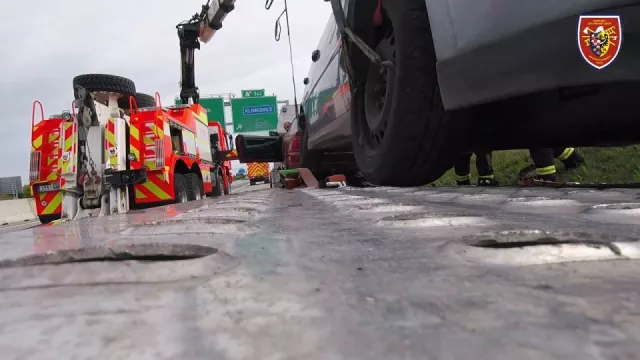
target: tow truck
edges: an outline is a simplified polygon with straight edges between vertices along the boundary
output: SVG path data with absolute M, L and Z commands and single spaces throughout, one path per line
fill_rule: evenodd
M 32 110 L 32 130 L 30 166 L 30 187 L 36 202 L 38 219 L 44 224 L 59 219 L 72 220 L 84 217 L 127 213 L 131 208 L 197 200 L 206 195 L 217 196 L 230 193 L 232 178 L 230 161 L 238 157 L 233 149 L 233 139 L 219 123 L 208 123 L 206 110 L 199 104 L 199 90 L 195 83 L 195 50 L 200 48 L 200 41 L 207 43 L 220 28 L 225 16 L 234 9 L 235 0 L 207 1 L 198 14 L 176 26 L 180 42 L 181 64 L 181 105 L 163 107 L 158 92 L 153 96 L 137 92 L 134 81 L 123 77 L 101 74 L 84 74 L 73 78 L 74 98 L 71 111 L 45 119 L 42 102 L 35 100 Z M 36 111 L 40 110 L 40 120 L 36 122 Z

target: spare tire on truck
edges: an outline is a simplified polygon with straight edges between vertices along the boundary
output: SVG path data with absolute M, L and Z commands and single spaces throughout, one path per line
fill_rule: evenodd
M 136 103 L 137 107 L 140 108 L 155 107 L 156 105 L 154 96 L 149 95 L 144 93 L 137 92 L 134 96 Z M 125 111 L 129 111 L 130 107 L 129 96 L 118 99 L 118 106 Z
M 135 83 L 130 79 L 114 75 L 100 74 L 84 74 L 74 77 L 73 82 L 73 87 L 75 92 L 76 86 L 82 86 L 90 92 L 108 92 L 120 94 L 124 98 L 128 98 L 136 94 L 136 90 Z
M 355 69 L 359 85 L 352 81 L 351 91 L 352 99 L 351 125 L 353 150 L 359 170 L 369 182 L 377 185 L 396 186 L 419 186 L 435 181 L 452 167 L 456 154 L 455 132 L 462 129 L 454 129 L 452 114 L 445 111 L 440 95 L 436 70 L 436 57 L 425 0 L 381 0 L 383 22 L 380 28 L 373 29 L 371 23 L 363 20 L 358 25 L 358 15 L 354 26 L 355 32 L 370 40 L 369 44 L 382 58 L 393 62 L 393 68 L 384 68 L 372 63 L 354 45 L 349 48 L 349 58 Z M 356 7 L 355 12 L 359 14 L 366 9 Z M 360 19 L 371 19 L 371 16 L 363 15 Z

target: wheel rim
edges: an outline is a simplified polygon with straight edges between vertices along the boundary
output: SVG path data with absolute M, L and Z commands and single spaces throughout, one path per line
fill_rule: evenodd
M 388 127 L 389 117 L 388 115 L 391 109 L 393 93 L 393 84 L 395 76 L 394 70 L 383 67 L 378 67 L 372 64 L 370 67 L 364 91 L 364 119 L 361 120 L 361 133 L 359 141 L 364 145 L 375 148 L 381 145 Z M 395 35 L 390 21 L 386 15 L 383 16 L 383 25 L 380 29 L 378 40 L 374 49 L 383 61 L 387 60 L 395 63 L 396 56 L 395 41 Z

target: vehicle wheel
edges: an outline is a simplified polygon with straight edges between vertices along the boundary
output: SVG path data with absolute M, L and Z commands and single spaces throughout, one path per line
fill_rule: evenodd
M 304 128 L 301 142 L 300 155 L 300 167 L 312 170 L 317 169 L 322 163 L 322 154 L 308 149 L 308 140 L 309 136 L 308 129 L 309 124 L 305 124 Z
M 52 222 L 61 218 L 61 215 L 59 214 L 54 214 L 52 215 L 42 215 L 38 216 L 38 218 L 42 225 L 43 224 L 47 224 Z
M 250 186 L 251 186 L 255 185 L 255 181 L 254 180 L 250 180 Z
M 82 86 L 90 92 L 111 92 L 121 94 L 128 100 L 129 96 L 136 94 L 136 90 L 135 83 L 130 79 L 114 75 L 98 74 L 85 74 L 74 77 L 73 82 L 74 91 L 76 86 Z
M 190 173 L 185 175 L 186 182 L 188 193 L 188 197 L 189 201 L 197 200 L 201 200 L 203 194 L 202 190 L 203 188 L 200 179 L 196 173 Z
M 224 184 L 223 185 L 223 189 L 224 195 L 230 195 L 231 193 L 231 184 L 230 184 L 227 182 L 228 183 Z M 226 187 L 224 186 L 225 185 L 226 185 Z
M 184 203 L 189 201 L 189 195 L 186 178 L 183 174 L 174 174 L 174 181 L 175 203 Z
M 156 105 L 154 96 L 142 93 L 136 93 L 134 96 L 136 103 L 137 107 L 140 108 L 151 107 L 155 107 Z M 129 96 L 118 99 L 118 105 L 122 110 L 128 111 L 130 107 Z
M 375 51 L 385 60 L 392 60 L 395 65 L 392 69 L 383 69 L 370 63 L 365 85 L 358 88 L 352 85 L 352 143 L 358 168 L 368 181 L 378 185 L 395 186 L 419 186 L 435 181 L 451 168 L 455 159 L 456 150 L 451 113 L 445 112 L 440 96 L 436 68 L 436 59 L 426 7 L 424 0 L 382 0 L 383 25 L 375 35 Z
M 222 183 L 223 179 L 221 174 L 220 173 L 216 173 L 215 186 L 214 184 L 213 192 L 213 196 L 216 197 L 221 196 L 223 193 L 223 185 Z

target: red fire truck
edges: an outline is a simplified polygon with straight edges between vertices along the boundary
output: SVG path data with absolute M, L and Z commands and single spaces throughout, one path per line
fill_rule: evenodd
M 233 140 L 219 124 L 208 124 L 206 111 L 199 104 L 199 90 L 195 83 L 195 50 L 200 48 L 200 42 L 208 43 L 221 27 L 226 15 L 234 9 L 235 0 L 221 0 L 206 3 L 198 14 L 176 26 L 180 42 L 181 68 L 181 106 L 162 107 L 158 93 L 154 97 L 136 92 L 134 81 L 118 76 L 98 74 L 80 75 L 73 79 L 74 99 L 73 112 L 45 120 L 42 104 L 34 101 L 32 117 L 32 145 L 30 175 L 30 185 L 37 204 L 38 216 L 43 223 L 59 218 L 74 219 L 91 209 L 99 209 L 98 215 L 125 213 L 133 206 L 153 205 L 199 199 L 206 194 L 214 196 L 229 193 L 232 180 L 230 160 L 237 159 L 237 153 L 231 147 Z M 39 105 L 40 121 L 35 121 L 36 109 Z
M 150 104 L 147 95 L 137 93 L 133 81 L 117 76 L 97 74 L 88 74 L 74 77 L 76 100 L 73 113 L 68 112 L 45 119 L 42 104 L 38 101 L 33 103 L 30 183 L 39 219 L 44 223 L 61 218 L 78 218 L 83 210 L 100 209 L 100 214 L 122 213 L 133 207 L 155 205 L 201 199 L 203 195 L 217 196 L 230 193 L 232 179 L 230 162 L 236 155 L 230 148 L 230 137 L 218 123 L 208 123 L 205 109 L 197 104 L 162 107 L 158 93 Z M 125 111 L 122 107 L 123 99 L 129 99 L 129 108 Z M 146 106 L 137 107 L 137 99 Z M 40 120 L 36 122 L 37 109 L 40 113 Z

